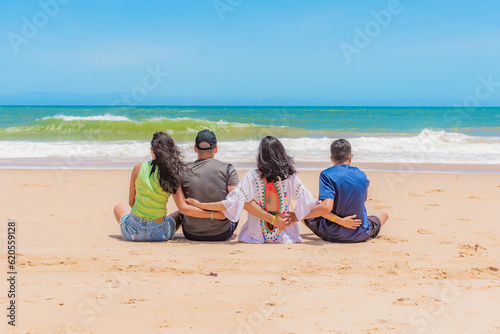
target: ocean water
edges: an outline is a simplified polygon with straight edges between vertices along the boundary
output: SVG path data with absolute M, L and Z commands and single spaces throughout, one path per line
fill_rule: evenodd
M 78 167 L 78 164 L 111 167 L 145 160 L 149 155 L 149 142 L 155 130 L 168 132 L 176 141 L 188 160 L 194 160 L 193 144 L 197 131 L 207 128 L 215 132 L 219 142 L 219 159 L 237 163 L 254 163 L 260 138 L 267 135 L 273 135 L 281 139 L 289 153 L 299 164 L 329 163 L 329 146 L 333 140 L 341 137 L 349 140 L 353 146 L 354 160 L 360 162 L 470 164 L 500 164 L 500 108 L 360 107 L 155 107 L 4 106 L 0 108 L 0 167 L 27 166 Z

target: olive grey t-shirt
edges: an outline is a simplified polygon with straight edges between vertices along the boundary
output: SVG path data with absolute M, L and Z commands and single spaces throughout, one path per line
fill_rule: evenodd
M 238 174 L 233 166 L 215 159 L 202 159 L 189 164 L 188 166 L 194 173 L 184 173 L 182 180 L 182 189 L 186 198 L 193 198 L 203 202 L 216 202 L 224 200 L 228 193 L 227 186 L 236 186 L 239 182 Z M 221 220 L 206 218 L 196 218 L 184 215 L 184 220 L 183 227 L 186 232 L 198 236 L 214 236 L 225 232 L 230 228 L 231 220 Z

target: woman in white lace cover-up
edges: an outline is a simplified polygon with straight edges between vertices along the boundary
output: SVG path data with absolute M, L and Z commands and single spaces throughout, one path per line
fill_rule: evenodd
M 222 211 L 227 218 L 233 221 L 238 221 L 244 208 L 250 211 L 248 215 L 248 219 L 242 228 L 239 235 L 239 241 L 250 243 L 293 243 L 302 241 L 299 230 L 299 221 L 306 217 L 309 213 L 318 203 L 296 175 L 296 171 L 293 165 L 293 159 L 289 157 L 280 141 L 276 137 L 269 136 L 262 139 L 260 144 L 257 164 L 258 168 L 248 172 L 233 191 L 222 202 L 210 203 L 203 203 L 189 199 L 189 203 L 205 210 Z M 297 221 L 293 222 L 289 221 L 285 224 L 279 223 L 276 215 L 285 214 L 291 211 L 295 211 L 295 216 Z M 251 200 L 257 202 L 263 210 L 249 210 Z M 292 200 L 296 201 L 295 210 L 292 210 Z

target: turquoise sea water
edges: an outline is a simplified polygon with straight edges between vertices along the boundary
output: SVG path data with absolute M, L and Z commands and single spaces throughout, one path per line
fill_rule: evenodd
M 500 136 L 500 108 L 474 108 L 470 109 L 450 108 L 411 108 L 393 107 L 389 108 L 361 107 L 340 108 L 336 107 L 148 107 L 81 107 L 77 106 L 57 107 L 9 107 L 0 107 L 0 140 L 148 140 L 154 131 L 160 130 L 167 131 L 177 140 L 191 140 L 193 133 L 203 128 L 211 128 L 217 130 L 221 140 L 234 140 L 257 139 L 264 134 L 272 134 L 283 137 L 312 137 L 333 136 L 337 134 L 365 135 L 390 134 L 419 134 L 423 129 L 441 130 L 476 136 Z
M 21 106 L 0 106 L 0 161 L 4 166 L 15 160 L 29 160 L 36 164 L 37 159 L 56 161 L 138 161 L 148 157 L 148 142 L 155 131 L 165 131 L 172 135 L 189 160 L 193 158 L 192 145 L 196 133 L 202 129 L 209 128 L 218 135 L 221 159 L 247 162 L 254 161 L 259 139 L 266 135 L 274 135 L 280 138 L 289 152 L 300 162 L 328 162 L 330 142 L 339 137 L 349 138 L 358 161 L 371 162 L 424 162 L 474 164 L 500 164 L 500 108 L 379 107 L 155 107 Z

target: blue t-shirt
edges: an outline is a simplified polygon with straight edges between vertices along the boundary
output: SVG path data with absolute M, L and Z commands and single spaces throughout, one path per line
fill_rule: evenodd
M 357 218 L 362 220 L 361 225 L 356 229 L 349 229 L 335 223 L 323 218 L 319 225 L 319 228 L 323 235 L 327 235 L 336 241 L 341 242 L 359 242 L 366 241 L 370 234 L 372 227 L 367 218 L 366 208 L 364 204 L 367 197 L 367 190 L 369 183 L 366 174 L 359 169 L 345 164 L 331 167 L 325 170 L 320 174 L 319 189 L 319 200 L 334 199 L 332 213 L 342 217 L 350 216 L 355 214 Z

